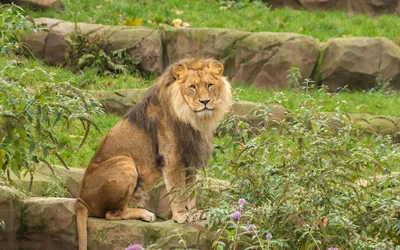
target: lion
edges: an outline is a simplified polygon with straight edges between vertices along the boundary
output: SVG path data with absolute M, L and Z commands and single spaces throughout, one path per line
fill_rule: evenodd
M 136 194 L 150 189 L 163 179 L 169 195 L 172 218 L 176 223 L 183 223 L 206 219 L 196 211 L 195 199 L 189 199 L 189 195 L 172 196 L 173 193 L 187 191 L 188 186 L 196 182 L 195 169 L 206 165 L 210 157 L 214 135 L 218 122 L 222 120 L 231 103 L 231 85 L 223 74 L 224 68 L 223 64 L 213 59 L 191 58 L 181 60 L 167 68 L 139 102 L 133 106 L 126 116 L 113 127 L 103 139 L 93 156 L 85 172 L 76 206 L 79 249 L 87 249 L 87 216 L 118 220 L 138 219 L 149 222 L 155 221 L 156 217 L 153 213 L 143 208 L 128 208 L 129 203 Z

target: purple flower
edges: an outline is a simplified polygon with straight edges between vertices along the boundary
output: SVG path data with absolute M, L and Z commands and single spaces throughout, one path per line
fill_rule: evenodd
M 251 224 L 247 226 L 248 231 L 255 231 L 257 229 L 255 225 L 253 224 Z
M 338 248 L 328 248 L 328 250 L 338 250 Z
M 124 250 L 142 250 L 143 248 L 143 246 L 139 244 L 131 244 Z
M 232 214 L 231 215 L 230 217 L 234 220 L 239 220 L 241 218 L 242 214 L 240 212 L 236 212 Z
M 266 236 L 267 241 L 268 240 L 272 239 L 272 234 L 271 233 L 267 233 Z
M 238 201 L 238 205 L 241 207 L 242 207 L 246 204 L 246 200 L 244 198 L 240 198 Z

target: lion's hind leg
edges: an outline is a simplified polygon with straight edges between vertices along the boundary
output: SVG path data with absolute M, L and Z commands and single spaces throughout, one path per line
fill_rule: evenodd
M 106 217 L 107 220 L 124 220 L 139 219 L 148 222 L 153 222 L 156 220 L 156 216 L 154 214 L 150 212 L 145 209 L 137 208 L 130 208 L 126 207 L 125 209 L 112 211 L 107 212 Z

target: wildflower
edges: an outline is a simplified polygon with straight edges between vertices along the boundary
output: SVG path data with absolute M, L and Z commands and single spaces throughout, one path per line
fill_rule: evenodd
M 139 244 L 131 244 L 124 250 L 142 250 L 143 248 L 143 246 Z
M 241 207 L 242 207 L 246 204 L 246 200 L 244 198 L 240 198 L 238 201 L 238 205 Z
M 272 234 L 271 233 L 267 233 L 266 236 L 267 241 L 268 240 L 272 239 Z
M 239 220 L 241 218 L 242 214 L 240 212 L 236 212 L 232 214 L 231 215 L 230 217 L 234 220 Z
M 255 231 L 257 229 L 255 225 L 253 224 L 251 224 L 247 226 L 247 230 L 250 231 Z
M 338 250 L 338 248 L 328 248 L 328 250 Z

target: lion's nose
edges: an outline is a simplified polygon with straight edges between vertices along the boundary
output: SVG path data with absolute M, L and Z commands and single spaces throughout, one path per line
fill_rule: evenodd
M 198 100 L 205 105 L 207 105 L 207 103 L 211 100 Z

